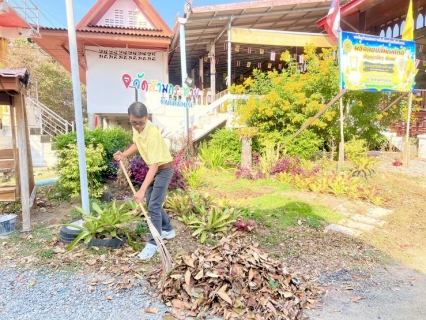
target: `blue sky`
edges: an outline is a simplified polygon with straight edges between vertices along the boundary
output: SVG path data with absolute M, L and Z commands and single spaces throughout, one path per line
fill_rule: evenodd
M 32 0 L 39 7 L 40 15 L 40 19 L 39 24 L 42 26 L 62 28 L 67 28 L 66 11 L 65 6 L 66 0 Z M 179 16 L 182 16 L 184 5 L 188 1 L 182 0 L 150 0 L 151 3 L 168 25 L 172 28 L 174 23 L 175 16 L 179 13 Z M 74 10 L 74 18 L 76 25 L 88 11 L 98 0 L 73 0 Z M 244 2 L 250 0 L 194 0 L 193 6 L 202 6 L 218 4 L 226 4 L 238 2 Z

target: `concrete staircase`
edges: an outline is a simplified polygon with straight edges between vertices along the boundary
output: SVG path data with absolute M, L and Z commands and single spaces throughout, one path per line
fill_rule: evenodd
M 230 126 L 233 118 L 233 114 L 229 112 L 221 113 L 221 108 L 224 103 L 229 100 L 234 96 L 226 92 L 222 92 L 215 101 L 200 111 L 190 116 L 189 120 L 192 131 L 192 138 L 194 142 L 207 136 L 217 128 L 225 126 Z M 164 133 L 165 138 L 169 138 L 173 136 L 177 136 L 184 135 L 185 125 L 183 121 L 181 121 L 174 127 Z
M 57 165 L 58 159 L 56 155 L 56 151 L 52 148 L 52 144 L 51 137 L 47 135 L 35 134 L 30 134 L 30 142 L 31 148 L 32 162 L 34 167 L 51 167 Z

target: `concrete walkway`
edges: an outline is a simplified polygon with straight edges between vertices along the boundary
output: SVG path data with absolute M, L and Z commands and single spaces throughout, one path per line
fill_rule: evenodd
M 363 204 L 362 208 L 359 208 L 353 211 L 353 204 L 349 205 L 349 202 L 343 202 L 333 209 L 335 211 L 347 217 L 335 224 L 331 224 L 325 228 L 331 230 L 349 235 L 357 237 L 364 232 L 370 232 L 377 228 L 383 227 L 387 222 L 381 219 L 394 211 L 392 210 L 386 209 L 379 207 L 371 206 L 370 209 L 368 204 Z

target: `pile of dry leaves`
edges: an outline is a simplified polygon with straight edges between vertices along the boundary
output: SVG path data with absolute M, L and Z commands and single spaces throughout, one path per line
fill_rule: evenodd
M 225 319 L 235 318 L 246 319 L 300 319 L 304 318 L 302 310 L 306 308 L 314 308 L 318 298 L 324 292 L 306 277 L 289 274 L 286 269 L 281 263 L 271 260 L 254 245 L 247 245 L 234 237 L 228 237 L 223 239 L 217 247 L 203 247 L 197 250 L 190 256 L 184 256 L 176 261 L 176 266 L 160 284 L 160 288 L 163 300 L 172 308 L 172 315 L 180 320 L 188 316 L 195 317 L 201 317 L 207 314 L 221 316 Z M 152 273 L 149 279 L 150 283 L 158 285 L 159 281 L 159 274 Z

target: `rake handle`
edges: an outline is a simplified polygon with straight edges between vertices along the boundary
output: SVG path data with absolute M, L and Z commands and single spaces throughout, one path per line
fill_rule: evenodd
M 123 162 L 120 159 L 119 164 L 120 162 L 120 166 L 126 178 L 131 189 L 133 193 L 133 195 L 136 194 L 136 191 L 130 179 L 126 169 L 124 166 Z M 146 218 L 146 219 L 150 221 L 150 220 L 149 216 L 148 216 L 146 211 L 141 202 L 139 202 L 139 205 L 143 213 Z

